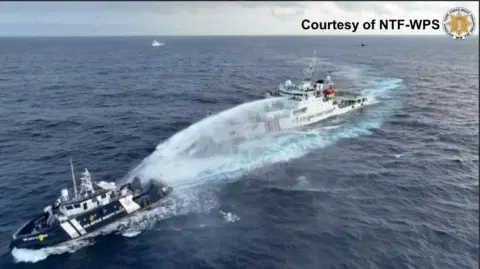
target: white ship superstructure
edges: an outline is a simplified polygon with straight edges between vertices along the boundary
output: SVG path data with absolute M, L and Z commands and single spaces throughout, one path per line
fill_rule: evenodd
M 336 98 L 337 90 L 329 74 L 325 81 L 321 79 L 313 82 L 312 78 L 316 62 L 316 57 L 314 56 L 310 65 L 304 72 L 304 77 L 300 83 L 296 85 L 289 80 L 279 85 L 276 91 L 271 91 L 266 93 L 266 98 L 279 97 L 288 98 L 282 101 L 284 108 L 279 110 L 275 110 L 267 113 L 264 125 L 258 124 L 251 130 L 255 133 L 275 132 L 309 125 L 337 115 L 343 114 L 361 107 L 368 104 L 368 99 L 364 96 L 349 98 Z

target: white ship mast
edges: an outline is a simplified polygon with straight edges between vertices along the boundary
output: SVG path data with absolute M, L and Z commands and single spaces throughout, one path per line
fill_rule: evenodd
M 304 81 L 311 81 L 313 76 L 314 69 L 316 64 L 316 49 L 314 52 L 314 55 L 310 64 L 308 68 L 304 70 Z
M 85 167 L 85 171 L 82 173 L 82 177 L 80 179 L 81 183 L 80 184 L 80 195 L 84 196 L 84 197 L 94 193 L 94 190 L 93 185 L 91 181 L 91 177 L 89 172 Z
M 73 183 L 74 195 L 73 199 L 71 200 L 75 200 L 78 198 L 82 198 L 87 196 L 90 194 L 94 193 L 94 190 L 89 171 L 85 168 L 85 170 L 82 174 L 82 176 L 80 179 L 80 184 L 78 192 L 77 190 L 76 181 L 74 171 L 72 159 L 70 159 L 71 170 Z
M 70 161 L 71 169 L 72 177 L 74 189 L 74 200 L 77 196 L 77 192 L 76 183 L 74 172 L 73 163 L 71 158 L 70 157 Z

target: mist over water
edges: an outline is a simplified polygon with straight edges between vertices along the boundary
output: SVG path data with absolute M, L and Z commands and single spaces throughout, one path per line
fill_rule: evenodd
M 178 191 L 211 182 L 225 182 L 234 180 L 243 174 L 267 164 L 287 161 L 291 159 L 300 157 L 312 150 L 325 147 L 343 138 L 350 138 L 369 133 L 373 129 L 379 128 L 383 120 L 389 112 L 398 107 L 398 102 L 391 97 L 400 91 L 404 86 L 401 79 L 391 78 L 380 78 L 370 77 L 370 83 L 368 88 L 363 89 L 360 93 L 369 97 L 375 104 L 358 111 L 324 121 L 302 129 L 284 131 L 280 133 L 252 136 L 249 132 L 249 126 L 264 122 L 265 113 L 278 107 L 287 107 L 288 103 L 285 98 L 266 99 L 246 103 L 210 116 L 188 127 L 157 146 L 156 150 L 142 161 L 124 180 L 131 180 L 135 175 L 142 179 L 161 178 Z M 358 72 L 353 75 L 358 76 Z
M 162 37 L 166 45 L 161 48 L 151 48 L 152 37 L 27 38 L 2 38 L 2 56 L 9 59 L 2 76 L 2 83 L 11 90 L 2 92 L 0 143 L 5 152 L 2 164 L 0 207 L 0 240 L 4 246 L 0 261 L 0 269 L 37 268 L 101 269 L 190 267 L 231 268 L 279 267 L 318 269 L 318 264 L 334 268 L 473 268 L 478 262 L 478 135 L 478 60 L 477 38 L 455 42 L 445 36 L 413 37 L 323 37 Z M 128 217 L 85 237 L 58 246 L 35 250 L 8 249 L 12 234 L 58 196 L 60 187 L 72 187 L 68 158 L 73 158 L 77 170 L 90 169 L 93 180 L 129 180 L 133 174 L 157 176 L 175 189 L 163 205 Z M 338 97 L 365 93 L 375 104 L 310 126 L 274 135 L 267 134 L 251 137 L 246 127 L 264 114 L 262 101 L 247 103 L 262 98 L 262 93 L 289 79 L 297 83 L 310 61 L 314 49 L 319 53 L 314 79 L 323 79 L 330 74 L 338 89 Z M 218 113 L 202 121 L 199 112 Z
M 402 105 L 397 96 L 405 87 L 402 80 L 397 78 L 383 78 L 370 75 L 364 70 L 348 66 L 339 67 L 335 66 L 338 75 L 359 83 L 363 90 L 353 92 L 348 89 L 340 88 L 340 94 L 365 94 L 374 104 L 341 116 L 333 117 L 324 121 L 301 129 L 285 131 L 273 134 L 251 135 L 248 126 L 264 123 L 266 112 L 291 106 L 285 98 L 264 99 L 245 103 L 207 117 L 182 130 L 158 145 L 154 151 L 124 177 L 118 184 L 131 181 L 135 175 L 143 180 L 160 179 L 175 189 L 167 206 L 156 208 L 149 212 L 143 212 L 120 222 L 116 222 L 102 230 L 76 242 L 70 242 L 61 246 L 34 251 L 26 250 L 14 250 L 12 253 L 17 261 L 36 262 L 44 259 L 50 255 L 71 252 L 92 244 L 92 238 L 100 234 L 118 233 L 128 237 L 136 236 L 146 229 L 150 229 L 159 221 L 176 216 L 210 211 L 218 207 L 218 201 L 209 191 L 198 187 L 235 181 L 248 172 L 266 165 L 298 158 L 308 153 L 331 145 L 339 140 L 368 134 L 373 130 L 379 128 L 386 117 Z M 220 211 L 219 215 L 227 222 L 233 222 L 239 218 L 232 213 Z

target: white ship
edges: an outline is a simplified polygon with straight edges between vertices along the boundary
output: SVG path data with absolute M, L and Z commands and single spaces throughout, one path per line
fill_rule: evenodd
M 313 83 L 311 79 L 315 63 L 315 57 L 311 64 L 305 73 L 305 77 L 299 85 L 294 85 L 289 79 L 279 86 L 277 91 L 267 93 L 266 97 L 270 99 L 263 111 L 250 112 L 246 119 L 237 119 L 227 125 L 222 124 L 220 128 L 215 128 L 215 135 L 206 137 L 190 145 L 201 149 L 196 150 L 200 152 L 211 150 L 222 151 L 224 142 L 231 141 L 225 145 L 237 142 L 241 142 L 256 137 L 260 137 L 268 132 L 273 134 L 296 129 L 317 123 L 331 117 L 347 113 L 351 111 L 359 109 L 370 103 L 366 96 L 359 96 L 348 98 L 340 98 L 336 97 L 337 90 L 330 76 L 326 76 L 326 81 L 322 80 Z
M 307 88 L 301 93 L 297 93 L 297 90 L 292 90 L 287 100 L 280 100 L 277 102 L 273 102 L 270 111 L 266 113 L 266 118 L 264 124 L 258 124 L 252 131 L 255 133 L 276 132 L 309 125 L 313 124 L 334 116 L 344 114 L 369 104 L 367 97 L 361 96 L 349 98 L 335 98 L 336 90 L 330 76 L 327 76 L 327 87 L 323 90 L 323 83 L 318 82 L 313 84 L 313 88 Z M 277 109 L 273 109 L 276 103 L 284 108 Z
M 326 77 L 326 81 L 320 79 L 315 82 L 311 81 L 316 61 L 315 55 L 310 65 L 305 71 L 304 78 L 298 85 L 294 85 L 290 80 L 286 80 L 284 83 L 280 84 L 276 91 L 271 91 L 266 94 L 266 98 L 279 97 L 284 97 L 277 102 L 273 100 L 265 116 L 264 123 L 256 124 L 251 129 L 254 134 L 274 132 L 296 128 L 313 124 L 334 116 L 343 114 L 360 108 L 370 103 L 366 96 L 361 96 L 341 98 L 336 97 L 337 90 L 335 87 L 330 75 Z
M 160 43 L 156 40 L 155 39 L 152 43 L 152 47 L 157 47 L 165 45 L 163 44 L 165 43 Z
M 328 87 L 322 91 L 318 90 L 322 88 L 321 84 L 315 83 L 313 88 L 306 90 L 299 96 L 272 98 L 265 108 L 264 112 L 257 113 L 253 113 L 243 122 L 236 122 L 229 126 L 225 126 L 215 130 L 215 136 L 203 138 L 201 143 L 193 144 L 197 147 L 203 147 L 200 151 L 208 151 L 208 149 L 218 151 L 229 150 L 231 149 L 223 149 L 221 145 L 240 145 L 244 142 L 253 138 L 258 138 L 268 134 L 280 134 L 283 132 L 302 128 L 322 121 L 332 117 L 347 113 L 351 111 L 359 109 L 370 103 L 367 97 L 362 96 L 350 98 L 335 98 L 336 90 L 329 75 L 326 80 Z

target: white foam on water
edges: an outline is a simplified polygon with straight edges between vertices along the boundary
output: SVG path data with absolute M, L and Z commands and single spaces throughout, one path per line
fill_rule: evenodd
M 218 202 L 213 194 L 202 192 L 200 195 L 197 190 L 192 190 L 174 194 L 166 201 L 164 205 L 160 207 L 156 207 L 149 211 L 140 212 L 120 221 L 111 224 L 98 231 L 81 238 L 77 239 L 52 247 L 48 247 L 36 250 L 22 249 L 13 249 L 11 253 L 15 262 L 34 263 L 45 259 L 51 255 L 59 255 L 65 253 L 73 253 L 78 250 L 87 246 L 95 245 L 94 238 L 98 236 L 113 233 L 118 233 L 124 236 L 129 237 L 137 236 L 145 230 L 150 229 L 159 221 L 169 218 L 173 216 L 183 215 L 196 212 L 206 212 L 218 207 Z
M 236 144 L 225 138 L 219 139 L 215 136 L 229 134 L 220 130 L 230 129 L 229 121 L 240 121 L 247 118 L 245 111 L 261 113 L 261 110 L 269 100 L 261 100 L 244 104 L 212 116 L 192 125 L 158 146 L 156 150 L 149 156 L 130 174 L 130 178 L 136 175 L 142 178 L 154 178 L 160 176 L 177 191 L 216 181 L 227 181 L 237 178 L 243 174 L 267 164 L 286 161 L 303 156 L 312 150 L 323 148 L 333 144 L 340 139 L 351 138 L 370 133 L 372 129 L 379 128 L 390 106 L 366 107 L 359 115 L 345 116 L 346 120 L 338 118 L 334 125 L 322 125 L 314 129 L 288 132 L 278 136 L 264 136 Z M 377 104 L 387 101 L 389 97 L 388 93 L 402 86 L 402 81 L 398 79 L 385 79 L 378 82 L 376 86 L 361 91 Z M 202 142 L 206 136 L 208 141 L 225 141 L 220 143 L 222 147 L 216 142 L 214 147 Z M 202 150 L 205 154 L 201 157 L 191 156 L 192 152 L 198 155 Z
M 122 236 L 127 237 L 134 237 L 142 233 L 144 231 L 134 230 L 136 229 L 132 229 L 128 230 L 122 233 Z
M 228 222 L 232 223 L 237 221 L 241 219 L 236 215 L 231 212 L 228 212 L 220 211 L 220 214 L 222 214 L 223 218 L 226 222 Z
M 195 212 L 205 212 L 219 206 L 214 194 L 197 191 L 196 186 L 235 181 L 250 171 L 268 164 L 288 161 L 302 156 L 311 151 L 329 146 L 341 139 L 352 138 L 368 134 L 374 129 L 380 128 L 384 119 L 393 108 L 393 97 L 397 91 L 404 88 L 403 80 L 394 78 L 381 78 L 369 77 L 371 86 L 361 92 L 380 105 L 366 108 L 359 115 L 347 116 L 330 120 L 328 124 L 322 124 L 307 130 L 290 131 L 278 136 L 265 136 L 237 143 L 230 139 L 228 130 L 237 123 L 252 122 L 254 117 L 264 113 L 265 105 L 277 99 L 261 100 L 243 104 L 215 115 L 210 116 L 190 126 L 158 145 L 155 151 L 147 157 L 119 183 L 130 180 L 135 176 L 142 178 L 160 178 L 175 189 L 169 202 L 165 206 L 137 214 L 123 221 L 115 223 L 85 238 L 69 242 L 56 247 L 46 248 L 39 250 L 25 250 L 13 249 L 12 254 L 16 262 L 36 262 L 44 259 L 51 255 L 72 252 L 94 243 L 90 239 L 101 234 L 116 232 L 125 236 L 136 236 L 146 229 L 151 229 L 159 220 Z M 235 222 L 241 218 L 231 213 L 221 212 L 226 222 Z M 350 69 L 357 78 L 359 74 L 357 69 Z

